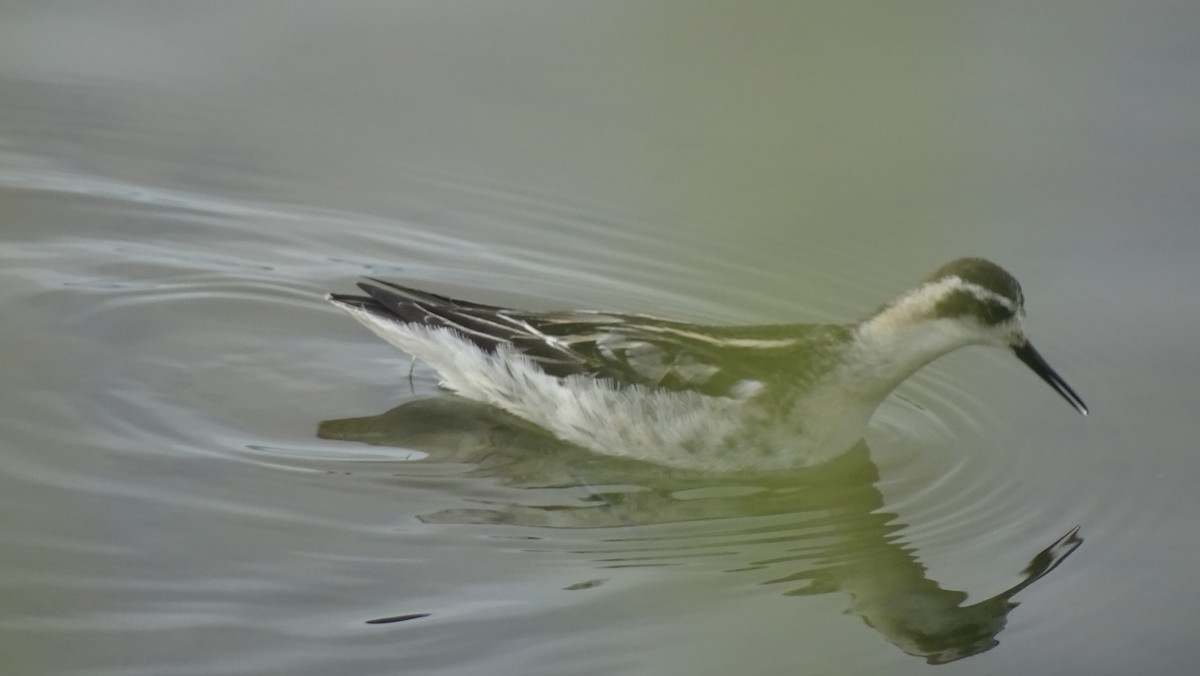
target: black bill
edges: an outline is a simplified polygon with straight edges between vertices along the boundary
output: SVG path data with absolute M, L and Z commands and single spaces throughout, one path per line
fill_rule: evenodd
M 1082 400 L 1056 371 L 1055 372 L 1034 348 L 1030 342 L 1026 341 L 1025 344 L 1012 348 L 1017 357 L 1045 381 L 1080 413 L 1084 415 L 1088 415 L 1088 409 Z

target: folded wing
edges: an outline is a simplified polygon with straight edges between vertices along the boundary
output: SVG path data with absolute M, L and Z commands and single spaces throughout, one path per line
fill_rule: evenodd
M 577 374 L 610 379 L 616 383 L 677 390 L 693 390 L 712 396 L 746 397 L 755 395 L 767 383 L 782 378 L 810 378 L 825 367 L 811 360 L 815 343 L 843 342 L 849 330 L 845 327 L 794 325 L 742 327 L 703 327 L 646 316 L 583 311 L 537 312 L 506 309 L 447 297 L 372 278 L 369 283 L 358 283 L 367 296 L 334 294 L 333 299 L 398 322 L 450 328 L 485 351 L 493 352 L 505 343 L 532 359 L 546 372 L 559 378 Z

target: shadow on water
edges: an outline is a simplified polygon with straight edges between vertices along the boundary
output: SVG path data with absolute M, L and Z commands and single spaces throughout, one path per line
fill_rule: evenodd
M 606 539 L 585 551 L 605 567 L 677 566 L 702 557 L 736 560 L 723 571 L 760 577 L 762 584 L 777 585 L 785 596 L 799 596 L 842 592 L 849 596 L 850 610 L 904 652 L 940 665 L 992 649 L 1016 604 L 1013 597 L 1059 565 L 1083 542 L 1075 528 L 1032 557 L 1018 584 L 976 604 L 965 605 L 966 592 L 945 589 L 929 577 L 914 548 L 902 539 L 896 515 L 882 511 L 884 498 L 876 487 L 879 477 L 865 444 L 824 465 L 786 473 L 715 475 L 670 469 L 624 459 L 602 457 L 560 442 L 538 429 L 493 408 L 449 396 L 411 401 L 378 416 L 322 421 L 319 437 L 422 451 L 430 462 L 468 463 L 473 475 L 492 477 L 544 499 L 535 489 L 584 488 L 585 497 L 560 504 L 490 504 L 481 508 L 445 510 L 421 516 L 422 521 L 441 523 L 487 523 L 571 529 L 629 527 L 631 536 Z M 650 525 L 703 523 L 705 528 L 664 534 Z

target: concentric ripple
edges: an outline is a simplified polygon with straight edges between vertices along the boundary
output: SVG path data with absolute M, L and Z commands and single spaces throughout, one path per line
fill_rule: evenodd
M 107 501 L 139 506 L 137 550 L 179 540 L 158 517 L 229 524 L 243 541 L 267 523 L 299 551 L 309 551 L 308 532 L 333 540 L 357 536 L 386 551 L 398 525 L 456 548 L 455 528 L 491 528 L 490 546 L 585 563 L 589 572 L 563 589 L 595 590 L 618 571 L 715 576 L 734 586 L 776 596 L 845 595 L 857 615 L 891 642 L 930 660 L 948 660 L 990 647 L 1010 608 L 1003 593 L 973 606 L 927 573 L 927 562 L 963 546 L 1013 563 L 982 576 L 991 589 L 1006 587 L 1057 536 L 1056 521 L 1027 509 L 1035 463 L 1006 447 L 1005 418 L 991 405 L 997 393 L 971 381 L 989 379 L 998 362 L 960 359 L 928 369 L 907 384 L 878 411 L 865 444 L 825 466 L 786 474 L 714 476 L 598 457 L 565 445 L 492 409 L 438 395 L 434 374 L 344 321 L 320 298 L 326 287 L 362 274 L 405 278 L 483 300 L 543 307 L 609 307 L 710 322 L 851 321 L 903 287 L 841 273 L 859 263 L 831 254 L 819 269 L 766 271 L 737 256 L 715 257 L 701 240 L 690 251 L 617 218 L 598 219 L 587 209 L 497 186 L 417 173 L 460 210 L 539 241 L 539 248 L 473 242 L 414 223 L 278 204 L 242 204 L 67 174 L 0 174 L 10 192 L 53 196 L 129 223 L 127 238 L 99 237 L 86 232 L 14 241 L 3 256 L 23 278 L 28 310 L 24 325 L 46 334 L 47 358 L 22 365 L 23 379 L 51 384 L 56 408 L 71 412 L 68 424 L 50 429 L 26 424 L 9 438 L 72 446 L 85 437 L 98 451 L 82 456 L 25 456 L 8 464 L 9 476 L 88 504 Z M 906 605 L 930 607 L 946 642 L 935 649 L 914 649 L 915 619 L 893 611 Z M 270 595 L 268 582 L 230 583 L 230 573 L 200 590 L 237 606 L 222 584 Z M 147 212 L 191 230 L 189 246 L 147 229 Z M 323 238 L 331 223 L 344 228 L 346 249 L 373 252 L 374 260 L 349 256 Z M 438 617 L 436 603 L 377 615 L 376 619 Z M 117 569 L 131 564 L 125 550 L 92 554 Z M 105 517 L 89 527 L 115 535 L 124 525 Z M 171 585 L 165 579 L 129 593 L 153 595 Z M 582 238 L 590 248 L 584 263 L 568 253 Z M 251 224 L 263 221 L 290 226 L 260 235 Z M 958 640 L 963 626 L 983 627 L 982 634 Z M 222 531 L 199 525 L 211 547 Z M 118 590 L 112 574 L 92 581 Z M 204 623 L 205 616 L 186 616 L 179 626 Z M 1058 562 L 1078 545 L 1056 548 Z

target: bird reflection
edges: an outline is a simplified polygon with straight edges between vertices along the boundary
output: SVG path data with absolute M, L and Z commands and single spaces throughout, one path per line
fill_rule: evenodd
M 1032 557 L 1018 584 L 983 601 L 965 606 L 966 592 L 945 589 L 928 577 L 913 548 L 902 540 L 896 515 L 883 511 L 883 498 L 876 486 L 880 477 L 864 443 L 827 464 L 788 473 L 720 475 L 674 470 L 625 459 L 597 456 L 555 439 L 535 427 L 491 407 L 448 396 L 411 401 L 378 416 L 322 421 L 318 437 L 422 451 L 427 462 L 468 463 L 471 474 L 493 477 L 506 484 L 527 489 L 576 489 L 566 504 L 485 504 L 473 509 L 453 509 L 422 515 L 422 521 L 444 523 L 502 523 L 529 526 L 572 528 L 632 526 L 628 536 L 604 539 L 588 551 L 606 566 L 673 565 L 699 557 L 735 558 L 725 571 L 756 576 L 762 584 L 777 585 L 785 595 L 797 596 L 841 592 L 849 596 L 850 610 L 899 649 L 937 665 L 991 650 L 1016 603 L 1013 597 L 1059 565 L 1083 542 L 1075 528 Z M 702 521 L 712 526 L 703 532 L 670 533 L 655 525 Z M 578 487 L 585 488 L 585 498 L 578 498 Z

